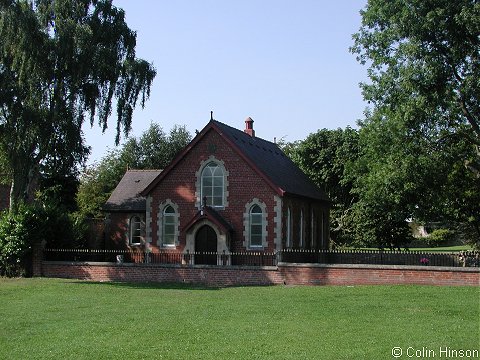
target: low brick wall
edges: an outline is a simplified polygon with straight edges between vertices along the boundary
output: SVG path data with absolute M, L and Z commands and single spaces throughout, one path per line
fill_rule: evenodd
M 480 286 L 480 270 L 476 268 L 461 268 L 383 265 L 333 265 L 311 264 L 293 264 L 281 263 L 276 267 L 228 267 L 206 266 L 173 266 L 146 264 L 134 264 L 97 263 L 93 262 L 82 263 L 43 261 L 40 275 L 46 277 L 68 278 L 95 281 L 152 282 L 169 282 L 205 284 L 211 286 L 273 285 L 283 284 L 292 285 L 359 285 L 376 284 L 380 285 L 401 284 L 445 285 L 462 286 Z
M 405 284 L 434 285 L 463 286 L 480 286 L 480 268 L 475 268 L 431 267 L 427 266 L 385 265 L 353 265 L 347 264 L 343 265 L 301 264 L 291 264 L 281 263 L 278 267 L 286 284 L 305 285 L 376 285 Z
M 211 286 L 259 285 L 266 285 L 283 284 L 282 274 L 274 267 L 229 267 L 201 266 L 189 267 L 161 265 L 136 264 L 95 263 L 43 262 L 42 276 L 80 279 L 96 281 L 112 281 L 135 282 L 193 283 L 204 284 Z

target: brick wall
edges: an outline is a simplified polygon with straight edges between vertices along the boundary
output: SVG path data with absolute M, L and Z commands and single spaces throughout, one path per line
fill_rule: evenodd
M 281 264 L 277 267 L 220 267 L 198 266 L 192 267 L 170 266 L 163 266 L 147 264 L 138 265 L 105 263 L 90 263 L 42 262 L 42 275 L 47 277 L 70 278 L 97 281 L 156 282 L 196 283 L 212 286 L 271 285 L 285 284 L 290 285 L 371 285 L 412 284 L 454 286 L 480 286 L 480 272 L 478 268 L 458 268 L 436 267 L 406 266 L 346 265 L 316 265 Z
M 274 198 L 275 192 L 248 164 L 235 153 L 219 134 L 212 130 L 200 140 L 151 193 L 152 199 L 152 246 L 158 246 L 159 240 L 157 235 L 158 231 L 156 220 L 158 216 L 157 212 L 160 204 L 168 198 L 178 205 L 180 214 L 180 245 L 178 249 L 183 250 L 186 236 L 182 226 L 189 222 L 198 211 L 196 193 L 196 174 L 199 170 L 202 162 L 207 162 L 212 155 L 216 160 L 223 162 L 228 175 L 227 177 L 228 205 L 225 209 L 219 211 L 224 218 L 229 221 L 235 231 L 232 237 L 232 251 L 244 251 L 243 242 L 243 215 L 246 204 L 257 198 L 266 204 L 268 216 L 267 222 L 268 246 L 265 251 L 269 252 L 274 251 Z
M 193 267 L 165 266 L 160 266 L 144 264 L 140 265 L 93 263 L 75 264 L 60 262 L 43 262 L 43 277 L 69 278 L 96 281 L 153 282 L 205 284 L 211 286 L 265 285 L 282 284 L 283 279 L 275 267 L 265 268 L 246 267 L 244 268 L 226 268 L 201 266 Z
M 278 267 L 286 284 L 305 285 L 379 285 L 406 284 L 433 285 L 459 285 L 480 286 L 480 272 L 478 268 L 462 268 L 384 265 L 327 265 L 317 264 L 313 265 L 309 264 L 284 264 Z
M 137 248 L 140 247 L 136 245 L 130 246 L 129 239 L 129 223 L 131 218 L 135 216 L 139 216 L 142 222 L 141 232 L 141 236 L 145 239 L 145 213 L 114 212 L 109 214 L 106 222 L 105 229 L 106 236 L 105 243 L 105 248 L 110 249 L 122 249 Z
M 223 164 L 228 175 L 226 179 L 228 196 L 227 200 L 228 206 L 218 212 L 230 223 L 234 230 L 231 239 L 230 251 L 248 251 L 244 244 L 244 227 L 243 216 L 246 204 L 251 203 L 255 198 L 265 204 L 267 216 L 266 223 L 267 245 L 263 250 L 267 252 L 278 250 L 275 240 L 278 236 L 285 242 L 285 224 L 281 230 L 282 234 L 276 234 L 275 212 L 276 204 L 275 198 L 276 192 L 244 159 L 240 157 L 222 137 L 215 130 L 210 130 L 196 144 L 175 166 L 150 193 L 151 199 L 151 225 L 152 247 L 160 246 L 159 231 L 157 222 L 160 204 L 164 203 L 167 198 L 178 206 L 180 226 L 179 243 L 177 250 L 183 251 L 186 245 L 186 234 L 183 226 L 189 222 L 194 217 L 198 210 L 197 178 L 201 165 L 208 163 L 210 158 Z M 285 201 L 292 206 L 294 225 L 292 231 L 295 246 L 298 247 L 298 236 L 299 230 L 296 225 L 300 220 L 300 213 L 303 208 L 304 215 L 304 235 L 306 244 L 308 249 L 312 236 L 310 232 L 310 222 L 312 210 L 317 218 L 315 223 L 318 228 L 315 235 L 320 239 L 315 248 L 327 248 L 328 236 L 328 220 L 324 223 L 321 220 L 322 213 L 328 219 L 328 203 L 301 198 L 285 197 Z M 283 217 L 286 217 L 287 206 L 282 209 Z M 323 229 L 320 228 L 323 223 Z

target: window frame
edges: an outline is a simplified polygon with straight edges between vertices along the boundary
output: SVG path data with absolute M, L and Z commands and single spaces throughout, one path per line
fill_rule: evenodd
M 304 238 L 305 231 L 304 226 L 304 212 L 302 208 L 300 214 L 299 234 L 299 246 L 300 248 L 304 248 L 305 243 Z
M 249 213 L 249 248 L 263 248 L 264 231 L 263 226 L 264 228 L 263 217 L 263 211 L 261 207 L 257 204 L 253 204 L 250 208 Z M 253 244 L 253 236 L 259 238 L 259 244 Z M 260 233 L 254 232 L 254 227 L 260 227 Z M 259 209 L 255 212 L 253 211 Z
M 141 245 L 142 243 L 142 220 L 140 216 L 136 215 L 135 215 L 130 218 L 129 223 L 129 244 L 134 246 Z M 138 238 L 138 242 L 134 242 L 134 238 Z M 134 234 L 134 232 L 138 232 L 138 234 Z
M 216 208 L 225 208 L 226 199 L 225 198 L 225 172 L 224 168 L 215 161 L 210 161 L 202 168 L 200 176 L 200 195 L 202 205 L 205 197 L 207 200 L 207 205 Z M 217 171 L 221 172 L 221 174 L 216 174 Z M 220 194 L 215 193 L 220 190 Z M 207 171 L 210 171 L 210 174 L 207 174 Z M 206 182 L 210 182 L 210 184 L 205 184 Z M 220 199 L 220 203 L 216 202 Z M 219 181 L 222 184 L 218 184 Z
M 313 208 L 311 211 L 310 230 L 311 234 L 310 239 L 310 245 L 311 249 L 313 249 L 315 245 L 316 229 L 316 216 L 315 211 Z
M 289 206 L 287 209 L 287 213 L 286 236 L 286 248 L 291 248 L 292 246 L 292 216 L 291 209 Z
M 177 218 L 177 214 L 175 209 L 171 204 L 167 204 L 162 211 L 162 232 L 161 247 L 176 247 L 176 234 Z M 172 232 L 167 234 L 166 230 L 168 225 L 172 227 Z M 166 242 L 167 236 L 171 237 L 171 242 Z M 170 209 L 171 211 L 166 212 Z
M 243 245 L 246 250 L 257 251 L 268 248 L 268 211 L 267 206 L 264 202 L 257 198 L 253 198 L 250 202 L 246 203 L 243 213 Z M 253 232 L 254 237 L 257 236 L 256 243 L 252 244 L 252 230 L 255 225 L 256 231 Z M 253 214 L 253 221 L 252 222 L 252 216 Z

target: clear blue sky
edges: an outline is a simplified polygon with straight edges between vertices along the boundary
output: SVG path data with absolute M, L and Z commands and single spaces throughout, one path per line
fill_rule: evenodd
M 210 110 L 214 111 L 214 119 L 243 130 L 245 117 L 253 117 L 256 135 L 268 140 L 283 138 L 287 141 L 300 140 L 322 128 L 355 127 L 357 120 L 362 118 L 365 107 L 358 84 L 366 79 L 366 68 L 360 65 L 348 50 L 352 43 L 352 34 L 359 30 L 361 19 L 359 12 L 366 4 L 366 0 L 323 1 L 319 0 L 201 0 L 114 0 L 114 5 L 124 9 L 128 26 L 137 32 L 137 56 L 153 63 L 157 71 L 150 98 L 143 111 L 139 106 L 134 113 L 131 135 L 138 136 L 155 121 L 168 133 L 175 124 L 185 125 L 192 134 L 206 125 L 210 118 Z M 85 128 L 86 142 L 93 148 L 89 163 L 99 160 L 114 143 L 115 118 L 111 117 L 108 131 L 102 135 L 98 128 Z

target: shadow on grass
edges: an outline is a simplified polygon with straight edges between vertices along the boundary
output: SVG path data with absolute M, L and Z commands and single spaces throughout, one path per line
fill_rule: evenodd
M 113 282 L 105 281 L 107 282 L 89 281 L 69 281 L 69 283 L 73 284 L 92 285 L 110 287 L 120 288 L 139 289 L 149 289 L 156 290 L 160 289 L 169 290 L 183 290 L 187 291 L 202 290 L 219 290 L 223 287 L 214 286 L 210 286 L 203 284 L 181 283 L 171 283 L 149 282 Z

